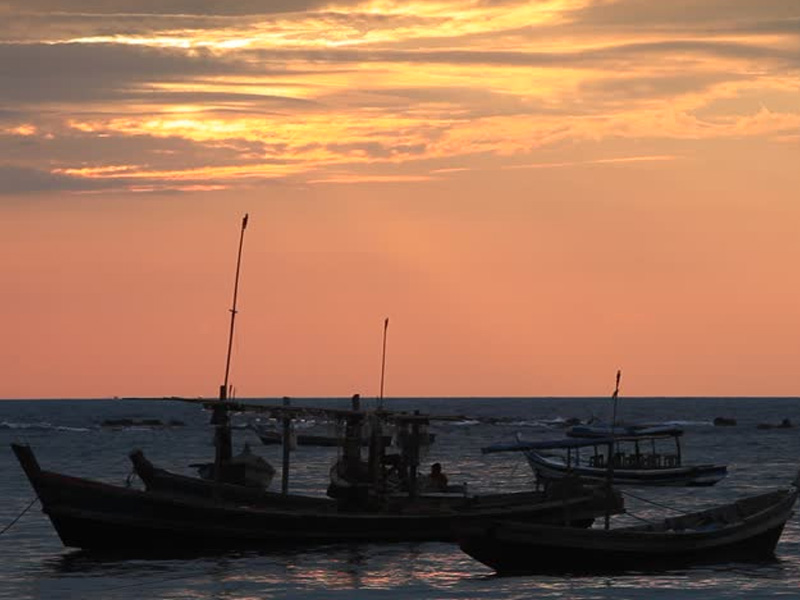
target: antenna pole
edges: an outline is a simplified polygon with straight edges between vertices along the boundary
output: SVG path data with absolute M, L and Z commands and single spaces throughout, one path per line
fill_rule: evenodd
M 380 386 L 379 405 L 379 409 L 383 409 L 384 386 L 385 368 L 386 350 L 387 332 L 389 320 L 387 316 L 384 322 L 383 340 L 381 373 Z
M 244 215 L 242 223 L 238 250 L 232 308 L 230 309 L 231 317 L 224 381 L 220 389 L 220 400 L 225 400 L 228 395 L 228 384 L 234 331 L 235 319 L 237 312 L 236 306 L 237 306 L 238 289 L 244 234 L 247 226 L 248 218 L 248 214 Z

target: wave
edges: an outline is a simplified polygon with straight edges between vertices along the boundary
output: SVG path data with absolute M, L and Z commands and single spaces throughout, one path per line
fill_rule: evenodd
M 547 430 L 558 429 L 564 429 L 568 426 L 566 420 L 510 420 L 502 424 L 514 427 L 533 429 Z
M 81 427 L 75 427 L 60 425 L 56 425 L 46 422 L 24 423 L 18 423 L 3 421 L 0 424 L 0 429 L 37 431 L 55 431 L 78 432 L 88 432 L 93 431 L 89 428 Z
M 714 426 L 713 421 L 701 421 L 679 420 L 673 420 L 671 421 L 665 421 L 660 425 L 675 427 L 681 427 Z
M 676 420 L 664 420 L 666 421 L 650 422 L 644 422 L 626 423 L 628 425 L 638 427 L 674 427 L 678 428 L 695 427 L 709 427 L 714 426 L 713 421 Z M 620 423 L 621 426 L 626 424 Z
M 682 428 L 689 427 L 709 427 L 714 426 L 713 421 L 684 420 L 678 419 L 671 419 L 673 420 L 655 421 L 631 421 L 617 420 L 617 427 L 632 427 L 641 428 L 670 427 Z M 588 424 L 595 427 L 609 427 L 608 423 L 604 421 L 596 421 Z
M 436 426 L 445 428 L 450 427 L 469 427 L 481 425 L 493 425 L 531 429 L 551 430 L 554 429 L 564 429 L 579 422 L 577 419 L 571 418 L 539 419 L 528 419 L 516 417 L 492 417 L 480 416 L 468 417 L 466 416 L 459 420 L 443 422 L 433 422 Z
M 465 419 L 458 421 L 452 421 L 447 423 L 448 426 L 457 427 L 471 426 L 478 425 L 482 422 L 476 419 Z

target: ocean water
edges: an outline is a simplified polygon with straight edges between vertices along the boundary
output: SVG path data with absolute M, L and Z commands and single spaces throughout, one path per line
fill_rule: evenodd
M 138 447 L 157 465 L 191 475 L 190 464 L 214 457 L 209 414 L 197 405 L 165 400 L 0 400 L 0 532 L 0 590 L 0 598 L 205 599 L 224 600 L 346 598 L 572 599 L 753 598 L 800 597 L 800 527 L 795 516 L 787 525 L 776 552 L 776 560 L 765 564 L 728 564 L 656 573 L 631 572 L 612 576 L 551 577 L 499 577 L 449 543 L 332 544 L 288 551 L 236 552 L 180 559 L 134 559 L 92 554 L 63 547 L 37 501 L 11 526 L 35 497 L 9 446 L 13 441 L 31 444 L 43 468 L 122 485 L 141 485 L 132 475 L 127 453 Z M 672 515 L 788 484 L 800 468 L 800 429 L 758 429 L 759 423 L 800 422 L 800 398 L 620 398 L 617 418 L 627 422 L 672 423 L 686 428 L 682 443 L 685 462 L 709 462 L 729 464 L 729 476 L 712 488 L 625 488 L 629 515 L 619 517 L 620 524 Z M 482 455 L 481 446 L 512 440 L 518 431 L 529 439 L 549 439 L 564 435 L 557 423 L 568 418 L 611 417 L 611 401 L 607 398 L 386 399 L 387 408 L 464 416 L 464 420 L 432 426 L 437 436 L 422 464 L 441 462 L 452 483 L 468 483 L 470 491 L 518 491 L 534 486 L 534 477 L 522 456 L 512 453 Z M 328 471 L 337 449 L 300 447 L 292 454 L 291 491 L 324 495 Z M 251 430 L 234 431 L 235 452 L 246 442 L 280 470 L 281 448 L 263 445 Z M 106 419 L 180 421 L 183 425 L 162 428 L 139 426 L 113 428 L 102 426 Z M 294 400 L 299 405 L 347 407 L 346 399 Z M 736 418 L 736 427 L 714 427 L 714 417 Z M 244 426 L 253 415 L 237 415 L 233 423 Z

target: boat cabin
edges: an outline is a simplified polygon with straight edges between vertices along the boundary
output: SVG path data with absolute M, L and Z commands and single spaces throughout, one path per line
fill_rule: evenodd
M 677 428 L 663 427 L 648 429 L 646 433 L 597 437 L 587 437 L 542 441 L 523 441 L 518 439 L 516 443 L 495 445 L 483 449 L 484 453 L 516 450 L 535 453 L 561 463 L 566 468 L 585 468 L 623 470 L 648 470 L 681 468 L 682 458 L 680 439 L 684 430 Z
M 232 457 L 230 413 L 248 412 L 261 414 L 282 424 L 282 440 L 290 440 L 293 420 L 312 417 L 335 423 L 337 435 L 332 445 L 337 447 L 337 458 L 330 471 L 331 479 L 327 494 L 344 506 L 361 507 L 386 503 L 387 497 L 398 495 L 412 499 L 425 492 L 425 479 L 418 470 L 433 436 L 429 432 L 430 421 L 440 420 L 460 420 L 459 416 L 432 415 L 362 408 L 359 395 L 354 395 L 350 409 L 293 406 L 287 397 L 282 406 L 236 402 L 223 399 L 212 401 L 187 399 L 187 401 L 200 403 L 212 410 L 212 424 L 216 425 L 215 440 L 216 458 L 206 477 L 224 483 L 241 484 L 241 476 L 232 469 L 235 457 Z M 290 444 L 283 444 L 282 493 L 288 493 L 290 464 Z
M 682 466 L 682 458 L 680 441 L 681 429 L 657 434 L 622 436 L 610 438 L 572 439 L 563 447 L 566 451 L 564 459 L 566 466 L 587 466 L 597 468 L 609 468 L 609 454 L 612 462 L 611 466 L 614 470 L 625 469 L 641 470 L 646 469 L 674 469 Z M 541 447 L 542 450 L 553 450 L 556 446 L 546 444 Z

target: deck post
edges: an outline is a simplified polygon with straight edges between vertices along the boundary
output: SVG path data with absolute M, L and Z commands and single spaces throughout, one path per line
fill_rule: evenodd
M 415 419 L 412 423 L 411 430 L 411 446 L 409 470 L 409 480 L 410 494 L 412 498 L 418 496 L 418 475 L 419 459 L 420 437 L 420 429 L 419 420 Z M 419 411 L 415 409 L 414 416 L 419 415 Z
M 368 422 L 370 434 L 368 450 L 368 466 L 371 484 L 378 490 L 384 490 L 383 471 L 382 466 L 384 463 L 385 450 L 383 438 L 383 433 L 382 420 L 377 414 L 373 414 Z
M 342 449 L 341 460 L 344 465 L 344 478 L 352 485 L 352 496 L 349 501 L 359 501 L 360 486 L 363 482 L 361 455 L 361 444 L 365 415 L 361 412 L 360 395 L 355 393 L 351 399 L 352 412 L 345 417 L 345 428 Z
M 227 396 L 226 391 L 226 385 L 220 386 L 220 395 L 219 402 L 214 406 L 211 419 L 211 423 L 215 425 L 215 450 L 214 479 L 219 482 L 225 478 L 223 473 L 225 466 L 230 460 L 232 456 L 232 438 L 230 424 L 230 418 L 226 402 Z
M 607 493 L 607 504 L 604 522 L 604 527 L 606 530 L 610 529 L 610 512 L 609 508 L 612 491 L 613 471 L 613 463 L 614 441 L 613 428 L 612 430 L 612 436 L 608 448 L 608 452 L 609 460 L 607 466 L 606 491 Z
M 284 495 L 288 494 L 289 482 L 290 453 L 291 447 L 291 417 L 284 415 L 282 423 L 283 427 L 282 432 L 282 481 L 281 490 Z M 289 407 L 291 403 L 290 397 L 283 397 L 283 407 Z

